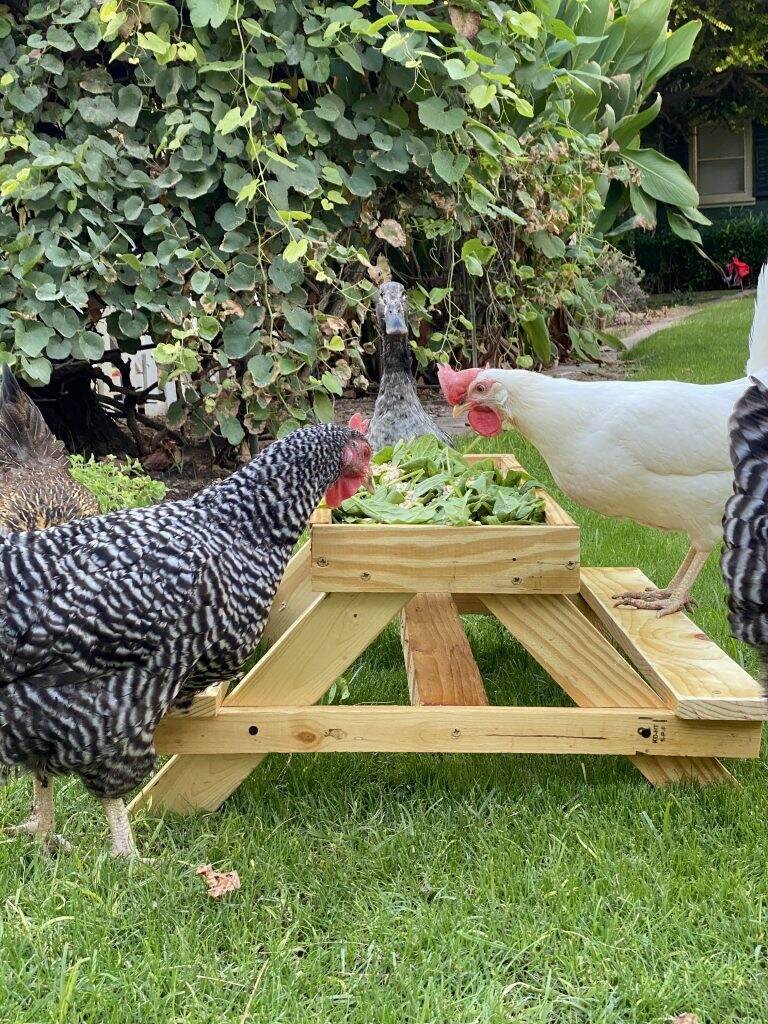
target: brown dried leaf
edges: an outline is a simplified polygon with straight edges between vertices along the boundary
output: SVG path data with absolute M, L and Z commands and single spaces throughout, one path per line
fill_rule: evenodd
M 226 299 L 221 304 L 220 308 L 224 314 L 236 316 L 241 319 L 244 315 L 243 307 L 239 303 L 232 299 Z
M 328 315 L 320 326 L 321 333 L 327 337 L 331 337 L 337 334 L 342 335 L 347 330 L 348 326 L 347 322 L 343 318 L 332 315 Z
M 683 1013 L 670 1018 L 670 1024 L 700 1024 L 699 1017 L 693 1013 Z
M 480 27 L 480 16 L 478 12 L 472 11 L 466 11 L 450 4 L 448 8 L 451 23 L 458 34 L 469 40 L 473 39 L 477 34 Z
M 375 231 L 375 235 L 395 248 L 403 248 L 406 244 L 406 234 L 404 229 L 399 222 L 391 218 L 383 219 Z
M 199 866 L 196 871 L 197 875 L 203 876 L 207 886 L 208 895 L 212 898 L 217 899 L 231 892 L 239 890 L 240 886 L 240 879 L 237 871 L 221 872 L 214 870 L 211 864 Z
M 375 284 L 379 286 L 382 284 L 391 280 L 391 268 L 389 262 L 385 257 L 380 255 L 377 259 L 376 266 L 370 265 L 367 273 L 370 280 Z

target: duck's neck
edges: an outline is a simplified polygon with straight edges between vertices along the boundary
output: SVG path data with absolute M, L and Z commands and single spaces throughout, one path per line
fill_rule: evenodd
M 383 335 L 380 345 L 381 377 L 403 374 L 412 380 L 412 358 L 410 345 L 406 336 L 400 335 Z

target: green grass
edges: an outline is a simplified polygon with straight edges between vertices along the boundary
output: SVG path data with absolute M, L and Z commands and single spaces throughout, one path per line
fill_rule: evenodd
M 704 1024 L 764 1024 L 768 1019 L 768 869 L 765 852 L 768 793 L 765 762 L 734 764 L 744 789 L 652 791 L 625 760 L 614 758 L 466 756 L 322 755 L 272 758 L 215 815 L 138 820 L 137 839 L 155 867 L 115 865 L 102 856 L 106 828 L 76 781 L 64 782 L 60 795 L 61 823 L 76 846 L 73 856 L 45 861 L 20 838 L 0 844 L 0 1016 L 4 1024 L 283 1022 L 470 1024 L 661 1024 L 671 1013 L 696 1012 Z M 693 320 L 647 340 L 633 352 L 642 375 L 718 381 L 741 374 L 752 303 L 713 307 Z M 593 515 L 560 498 L 582 524 L 585 563 L 639 565 L 655 580 L 668 580 L 685 552 L 685 540 Z M 471 639 L 493 701 L 564 704 L 557 689 L 501 628 L 490 621 L 472 620 Z M 349 675 L 352 700 L 405 700 L 406 686 L 396 632 L 390 627 Z M 728 640 L 721 585 L 714 558 L 698 586 L 697 622 L 755 671 L 755 658 Z M 242 890 L 219 904 L 208 900 L 193 869 L 206 860 L 241 872 Z M 2 820 L 17 821 L 27 810 L 28 786 L 22 781 L 8 789 Z M 545 468 L 531 448 L 508 436 L 495 442 L 495 451 L 514 447 L 537 476 L 549 483 Z

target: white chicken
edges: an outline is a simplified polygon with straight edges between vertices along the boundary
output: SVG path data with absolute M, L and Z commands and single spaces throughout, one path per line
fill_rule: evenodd
M 457 372 L 444 365 L 439 372 L 442 390 L 456 417 L 468 410 L 468 422 L 480 435 L 495 436 L 508 423 L 538 447 L 559 487 L 574 500 L 605 515 L 629 519 L 645 525 L 688 534 L 691 547 L 683 563 L 667 588 L 615 594 L 616 603 L 643 609 L 655 609 L 661 617 L 690 606 L 692 587 L 712 550 L 722 537 L 722 514 L 733 484 L 728 422 L 735 403 L 750 385 L 748 377 L 718 385 L 702 385 L 672 381 L 574 381 L 522 370 L 472 369 Z M 768 369 L 768 263 L 759 278 L 747 373 Z

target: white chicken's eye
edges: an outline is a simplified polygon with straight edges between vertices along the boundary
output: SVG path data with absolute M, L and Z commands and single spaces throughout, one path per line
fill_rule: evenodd
M 476 390 L 481 393 L 484 393 L 487 387 L 483 384 L 479 384 L 476 386 Z

